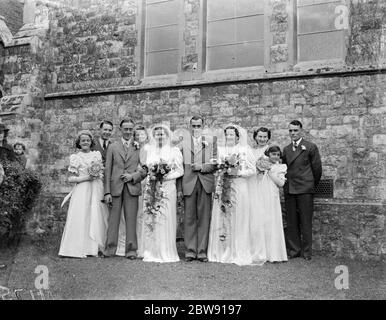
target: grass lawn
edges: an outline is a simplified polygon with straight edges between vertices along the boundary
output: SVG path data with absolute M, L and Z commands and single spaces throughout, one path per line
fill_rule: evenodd
M 0 270 L 0 285 L 13 289 L 21 289 L 34 290 L 35 279 L 38 275 L 34 273 L 36 266 L 45 264 L 49 271 L 49 286 L 54 299 L 180 299 L 239 299 L 243 300 L 256 299 L 386 299 L 386 264 L 381 262 L 367 262 L 320 256 L 314 256 L 310 262 L 300 258 L 284 263 L 267 263 L 262 266 L 240 266 L 215 263 L 186 262 L 170 263 L 165 264 L 144 262 L 140 260 L 131 261 L 121 257 L 105 259 L 96 258 L 78 259 L 57 257 L 58 241 L 51 243 L 51 247 L 43 249 L 37 245 L 32 245 L 29 239 L 23 238 L 13 261 L 5 270 Z M 349 276 L 349 289 L 337 290 L 334 283 L 337 276 L 334 269 L 339 265 L 348 266 Z M 183 244 L 179 242 L 177 246 L 182 257 Z

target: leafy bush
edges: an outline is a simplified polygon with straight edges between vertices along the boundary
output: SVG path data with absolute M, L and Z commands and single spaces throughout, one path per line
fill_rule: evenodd
M 33 171 L 29 169 L 25 169 L 16 162 L 3 162 L 2 166 L 3 166 L 5 176 L 0 188 L 0 239 L 11 239 L 21 231 L 27 216 L 34 206 L 42 187 L 41 181 L 38 175 Z

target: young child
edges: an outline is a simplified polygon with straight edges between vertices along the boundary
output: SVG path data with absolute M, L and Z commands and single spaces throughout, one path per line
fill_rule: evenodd
M 24 168 L 26 167 L 27 159 L 24 153 L 25 153 L 26 147 L 25 149 L 25 145 L 19 142 L 16 142 L 13 146 L 14 152 L 16 156 L 17 159 L 23 167 Z
M 264 210 L 264 228 L 266 248 L 267 260 L 271 262 L 288 261 L 287 257 L 282 218 L 282 213 L 280 199 L 279 188 L 283 186 L 286 180 L 285 175 L 288 167 L 284 164 L 281 164 L 281 151 L 278 146 L 272 145 L 265 152 L 265 154 L 269 159 L 272 164 L 271 168 L 265 172 L 262 182 L 262 190 L 266 191 L 262 194 Z

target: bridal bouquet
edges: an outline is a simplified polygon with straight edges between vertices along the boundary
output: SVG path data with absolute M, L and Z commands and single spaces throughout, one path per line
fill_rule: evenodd
M 156 219 L 162 214 L 161 209 L 165 204 L 167 199 L 166 199 L 164 187 L 162 183 L 164 181 L 165 177 L 171 170 L 172 166 L 165 161 L 161 159 L 160 162 L 154 164 L 149 166 L 148 170 L 149 174 L 149 178 L 147 181 L 144 194 L 144 206 L 145 220 L 145 224 L 150 232 L 153 232 L 156 224 Z
M 220 162 L 216 164 L 217 170 L 221 173 L 223 173 L 229 175 L 237 175 L 239 170 L 241 169 L 241 165 L 242 159 L 240 155 L 241 154 L 233 154 L 223 157 L 220 158 Z
M 150 177 L 150 179 L 154 181 L 158 181 L 162 184 L 163 181 L 165 176 L 171 171 L 171 165 L 170 165 L 163 160 L 161 159 L 162 160 L 158 163 L 153 164 L 149 169 Z
M 99 179 L 97 178 L 103 179 L 103 175 L 104 167 L 101 161 L 97 160 L 99 161 L 92 161 L 90 165 L 88 166 L 87 170 L 88 174 L 93 178 L 91 179 Z
M 217 173 L 216 174 L 218 177 L 215 190 L 214 197 L 216 199 L 219 201 L 220 209 L 224 217 L 223 222 L 222 230 L 220 234 L 220 241 L 226 241 L 230 232 L 230 221 L 232 212 L 234 208 L 234 189 L 232 181 L 234 177 L 238 175 L 240 170 L 242 169 L 242 158 L 240 154 L 233 154 L 220 158 L 220 162 L 216 164 Z

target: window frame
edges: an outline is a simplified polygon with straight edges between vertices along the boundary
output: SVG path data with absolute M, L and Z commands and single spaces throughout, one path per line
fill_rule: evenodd
M 181 60 L 183 49 L 184 42 L 183 39 L 183 30 L 182 26 L 184 25 L 183 10 L 184 1 L 177 0 L 179 13 L 178 11 L 178 51 L 177 72 L 172 74 L 158 75 L 146 75 L 146 66 L 147 62 L 146 55 L 146 19 L 147 15 L 146 8 L 146 0 L 140 0 L 137 13 L 137 26 L 139 43 L 138 48 L 136 54 L 139 54 L 139 77 L 145 85 L 148 84 L 169 82 L 170 81 L 175 82 L 178 78 L 181 73 Z M 155 3 L 162 2 L 167 2 L 171 0 L 160 0 Z
M 298 39 L 299 33 L 298 34 L 299 18 L 300 16 L 298 12 L 298 0 L 292 0 L 293 2 L 294 22 L 294 26 L 292 30 L 293 34 L 293 38 L 294 44 L 292 49 L 294 50 L 293 57 L 294 60 L 293 67 L 295 71 L 304 71 L 312 69 L 329 68 L 343 68 L 346 64 L 345 60 L 347 55 L 347 38 L 350 31 L 350 23 L 347 29 L 342 29 L 343 37 L 344 41 L 343 46 L 344 54 L 343 52 L 343 57 L 338 58 L 324 59 L 317 59 L 305 61 L 299 61 L 299 43 Z M 334 3 L 340 2 L 341 5 L 347 5 L 341 0 L 321 0 L 311 5 L 306 5 L 309 6 L 321 4 Z M 319 33 L 325 33 L 324 31 Z
M 263 56 L 264 54 L 264 61 L 263 65 L 258 66 L 240 67 L 230 68 L 211 70 L 208 69 L 207 64 L 208 59 L 207 32 L 208 17 L 207 13 L 208 5 L 208 0 L 201 0 L 201 9 L 202 7 L 200 29 L 199 31 L 202 36 L 201 47 L 201 54 L 200 54 L 202 61 L 201 66 L 201 70 L 207 80 L 214 80 L 220 77 L 230 78 L 235 79 L 235 72 L 237 75 L 249 77 L 255 75 L 256 73 L 261 74 L 267 71 L 269 67 L 269 59 L 270 55 L 269 52 L 270 46 L 269 42 L 270 38 L 270 26 L 268 10 L 269 11 L 268 1 L 264 0 L 264 11 L 263 15 L 264 23 L 264 38 L 262 41 L 264 45 Z

